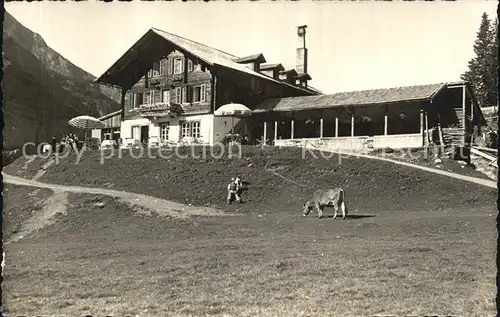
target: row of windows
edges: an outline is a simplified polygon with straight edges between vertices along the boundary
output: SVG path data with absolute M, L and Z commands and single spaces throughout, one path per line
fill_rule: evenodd
M 181 138 L 189 137 L 196 138 L 200 138 L 201 136 L 200 125 L 200 121 L 185 121 L 181 123 Z M 162 141 L 168 141 L 169 137 L 170 128 L 170 124 L 168 123 L 163 123 L 160 127 L 160 137 Z
M 133 93 L 129 94 L 130 101 L 134 108 L 138 108 L 141 104 L 146 105 L 150 105 L 158 102 L 167 103 L 172 102 L 171 93 L 171 89 L 165 89 L 161 91 L 155 90 L 147 91 L 143 93 Z M 182 87 L 177 87 L 173 89 L 175 94 L 173 102 L 180 104 L 188 102 L 194 102 L 192 103 L 202 102 L 206 102 L 206 83 L 201 85 L 193 86 L 189 85 Z
M 199 121 L 185 121 L 180 124 L 181 128 L 180 132 L 181 138 L 189 137 L 196 138 L 201 138 L 201 132 L 200 128 L 201 122 Z M 168 141 L 169 139 L 170 127 L 170 123 L 164 123 L 160 125 L 160 137 L 162 141 Z M 140 126 L 132 126 L 132 138 L 139 139 L 140 130 Z
M 150 78 L 167 74 L 182 74 L 184 71 L 185 57 L 176 57 L 174 58 L 169 60 L 165 58 L 159 61 L 153 63 L 152 69 L 148 73 L 148 77 Z M 186 58 L 188 61 L 188 72 L 192 72 L 192 71 L 201 69 L 201 65 L 193 63 L 191 60 Z

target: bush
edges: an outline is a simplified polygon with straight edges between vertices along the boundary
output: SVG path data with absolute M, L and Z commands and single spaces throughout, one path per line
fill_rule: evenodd
M 241 144 L 243 140 L 243 138 L 241 135 L 235 134 L 225 135 L 221 142 L 223 143 L 221 144 L 227 145 L 232 142 L 235 142 Z

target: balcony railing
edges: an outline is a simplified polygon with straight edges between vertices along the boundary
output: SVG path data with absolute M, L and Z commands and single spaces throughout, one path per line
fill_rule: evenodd
M 141 105 L 137 108 L 138 112 L 143 116 L 147 116 L 170 115 L 180 115 L 183 111 L 181 104 L 160 102 L 160 103 L 149 104 L 145 104 Z

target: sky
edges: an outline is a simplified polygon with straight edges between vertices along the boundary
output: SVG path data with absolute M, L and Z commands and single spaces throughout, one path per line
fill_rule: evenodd
M 496 15 L 496 0 L 460 0 L 456 2 L 348 1 L 336 2 L 332 1 L 220 2 L 111 2 L 5 2 L 5 9 L 25 26 L 42 36 L 48 45 L 78 66 L 97 77 L 101 75 L 152 26 L 202 43 L 241 57 L 262 52 L 268 63 L 281 63 L 286 67 L 295 67 L 295 56 L 298 45 L 296 26 L 307 25 L 306 44 L 308 51 L 308 72 L 312 78 L 309 84 L 327 93 L 439 83 L 459 80 L 473 54 L 472 46 L 484 11 L 493 19 Z

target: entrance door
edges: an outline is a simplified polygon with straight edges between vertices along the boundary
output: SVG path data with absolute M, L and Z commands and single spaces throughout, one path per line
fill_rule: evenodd
M 162 102 L 165 103 L 170 104 L 170 90 L 163 90 L 162 97 Z
M 141 143 L 146 144 L 148 143 L 149 137 L 148 132 L 149 134 L 149 126 L 141 126 Z

